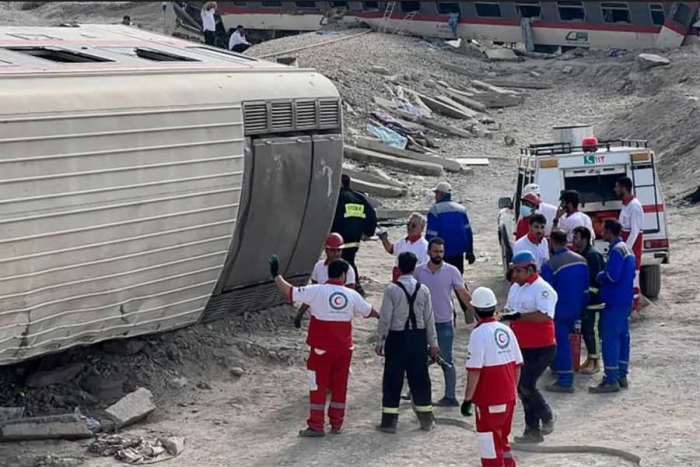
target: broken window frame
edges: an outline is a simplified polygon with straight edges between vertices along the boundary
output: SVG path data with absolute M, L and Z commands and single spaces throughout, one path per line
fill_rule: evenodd
M 688 6 L 683 3 L 679 3 L 677 9 L 672 18 L 673 22 L 680 24 L 685 26 L 691 20 L 692 10 Z
M 585 22 L 586 20 L 585 2 L 565 2 L 557 2 L 557 10 L 560 21 L 565 22 Z M 562 14 L 564 11 L 570 12 L 575 11 L 579 11 L 582 13 L 582 17 L 578 18 L 565 19 Z
M 39 46 L 24 45 L 20 46 L 8 46 L 2 47 L 3 50 L 28 56 L 42 60 L 60 64 L 67 63 L 114 63 L 115 61 L 111 59 L 60 47 L 52 46 Z M 52 55 L 56 58 L 62 57 L 65 58 L 75 58 L 72 60 L 58 60 L 50 58 L 46 55 Z M 41 52 L 48 52 L 45 55 Z M 30 52 L 38 52 L 36 54 Z
M 461 6 L 461 2 L 436 2 L 437 6 L 438 13 L 442 15 L 458 14 L 462 15 Z
M 402 13 L 414 13 L 412 12 L 418 13 L 421 9 L 421 2 L 408 1 L 404 2 L 402 1 L 403 2 L 399 2 L 400 6 L 400 9 Z
M 666 13 L 663 4 L 653 3 L 649 3 L 649 14 L 652 25 L 657 26 L 663 26 L 666 20 Z M 658 18 L 658 14 L 662 15 L 661 16 L 661 23 L 655 21 L 655 13 Z
M 602 16 L 605 23 L 610 23 L 615 24 L 622 23 L 631 24 L 631 12 L 627 3 L 619 2 L 600 2 Z M 626 12 L 625 19 L 616 18 L 616 11 L 619 16 L 619 12 Z
M 474 5 L 477 16 L 481 18 L 503 18 L 503 13 L 501 9 L 500 3 L 496 2 L 475 2 Z M 488 8 L 491 8 L 494 13 L 497 11 L 498 14 L 493 14 L 482 8 L 480 13 L 480 6 Z
M 540 1 L 527 2 L 523 1 L 521 2 L 515 2 L 516 12 L 520 18 L 537 18 L 542 16 L 542 7 Z M 531 14 L 525 15 L 523 10 L 524 8 L 534 10 L 536 9 L 537 14 Z

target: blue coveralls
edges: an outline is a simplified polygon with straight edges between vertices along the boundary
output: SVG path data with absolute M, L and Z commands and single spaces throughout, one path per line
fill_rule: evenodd
M 600 300 L 606 304 L 601 316 L 602 348 L 605 367 L 605 384 L 616 384 L 621 377 L 626 377 L 628 371 L 630 352 L 629 318 L 631 313 L 634 297 L 634 283 L 636 262 L 634 254 L 627 244 L 620 238 L 610 243 L 608 259 L 605 270 L 598 274 L 598 280 L 600 284 Z
M 555 290 L 558 296 L 554 319 L 557 352 L 552 366 L 558 377 L 557 386 L 572 387 L 574 378 L 572 352 L 569 336 L 573 331 L 576 320 L 580 319 L 582 312 L 587 305 L 588 301 L 589 278 L 587 261 L 581 256 L 565 248 L 554 253 L 550 259 L 542 268 L 541 275 Z

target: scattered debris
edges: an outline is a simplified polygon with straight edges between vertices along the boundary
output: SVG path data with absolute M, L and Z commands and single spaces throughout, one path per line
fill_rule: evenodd
M 516 143 L 516 141 L 514 137 L 510 135 L 506 135 L 505 137 L 504 135 L 504 144 L 509 147 L 514 146 Z
M 71 381 L 77 377 L 82 372 L 85 367 L 84 363 L 75 363 L 63 366 L 50 371 L 40 372 L 30 376 L 27 382 L 27 386 L 31 388 L 41 388 L 57 384 L 63 384 Z
M 0 407 L 0 424 L 22 418 L 25 412 L 25 407 Z
M 351 181 L 353 189 L 372 195 L 389 198 L 396 198 L 404 196 L 408 190 L 397 187 L 369 182 L 361 180 L 355 179 Z
M 375 163 L 389 166 L 423 175 L 439 176 L 442 175 L 442 166 L 436 164 L 411 160 L 399 158 L 347 145 L 344 148 L 345 157 L 362 162 L 369 163 Z
M 447 135 L 457 136 L 461 138 L 467 139 L 475 137 L 474 135 L 467 131 L 456 127 L 441 124 L 435 121 L 429 120 L 425 120 L 423 123 L 425 126 L 435 131 L 443 133 Z
M 386 68 L 387 67 L 374 65 L 370 67 L 370 72 L 386 76 L 390 76 L 393 74 Z
M 134 392 L 130 393 L 115 404 L 106 409 L 106 413 L 112 417 L 117 424 L 117 428 L 121 428 L 138 422 L 148 417 L 156 408 L 152 401 L 152 394 L 148 389 L 140 388 Z
M 241 377 L 245 374 L 245 370 L 243 368 L 239 367 L 235 367 L 230 370 L 232 376 L 239 378 Z
M 108 341 L 102 344 L 102 348 L 108 353 L 120 355 L 125 355 L 129 356 L 136 355 L 144 349 L 146 345 L 146 341 L 140 339 L 133 338 L 129 339 L 121 339 Z
M 344 165 L 342 171 L 351 177 L 351 183 L 358 181 L 362 181 L 375 184 L 392 186 L 403 189 L 407 188 L 407 185 L 392 178 L 379 169 L 370 167 L 371 173 Z
M 107 400 L 111 399 L 115 399 L 122 396 L 124 392 L 123 387 L 127 378 L 115 376 L 107 377 L 98 374 L 89 376 L 82 380 L 80 384 L 81 387 L 90 394 L 98 398 Z
M 493 86 L 508 88 L 535 89 L 540 90 L 551 89 L 552 85 L 550 83 L 538 81 L 514 81 L 499 79 L 486 79 L 482 81 Z
M 489 158 L 458 158 L 454 160 L 464 166 L 485 166 L 489 165 Z
M 573 71 L 573 67 L 571 66 L 567 66 L 562 69 L 562 73 L 567 75 L 572 73 Z
M 170 383 L 171 386 L 176 389 L 182 389 L 188 386 L 189 385 L 189 381 L 187 378 L 183 377 L 179 377 L 171 380 Z
M 0 442 L 22 441 L 45 440 L 53 439 L 76 440 L 91 438 L 93 435 L 89 429 L 86 420 L 77 414 L 72 414 L 68 415 L 63 415 L 42 417 L 22 418 L 7 422 L 0 426 Z
M 642 53 L 637 56 L 637 61 L 642 69 L 646 70 L 657 67 L 662 66 L 667 66 L 671 64 L 670 59 L 654 54 Z
M 408 159 L 436 164 L 442 166 L 446 171 L 453 172 L 461 172 L 461 166 L 457 163 L 451 160 L 432 154 L 428 154 L 405 150 L 387 146 L 381 142 L 370 138 L 357 138 L 357 145 L 359 148 L 374 151 L 393 156 Z
M 516 54 L 512 49 L 502 48 L 497 48 L 495 49 L 489 49 L 484 51 L 486 56 L 489 61 L 510 61 L 515 62 L 524 60 Z
M 119 435 L 104 435 L 95 440 L 88 448 L 89 452 L 102 457 L 113 457 L 118 460 L 131 465 L 148 465 L 170 460 L 177 457 L 184 451 L 185 439 L 181 437 L 161 437 L 154 441 L 143 438 L 131 438 Z

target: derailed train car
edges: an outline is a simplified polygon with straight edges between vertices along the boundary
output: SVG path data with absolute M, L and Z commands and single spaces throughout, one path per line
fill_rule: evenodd
M 342 120 L 338 91 L 330 81 L 313 70 L 287 67 L 123 26 L 87 25 L 61 28 L 0 28 L 0 366 L 80 345 L 159 332 L 217 318 L 228 312 L 243 313 L 283 302 L 269 278 L 266 258 L 274 251 L 282 257 L 282 272 L 298 285 L 306 282 L 330 226 L 337 200 L 342 162 Z

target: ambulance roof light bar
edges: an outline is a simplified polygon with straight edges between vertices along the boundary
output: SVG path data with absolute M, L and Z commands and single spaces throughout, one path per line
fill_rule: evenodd
M 590 152 L 592 147 L 591 142 L 587 144 L 582 141 L 580 146 L 574 146 L 569 143 L 553 143 L 533 144 L 520 148 L 520 154 L 528 156 L 550 156 L 565 155 L 575 153 Z M 631 148 L 644 149 L 648 148 L 648 142 L 645 140 L 636 140 L 616 139 L 618 140 L 598 141 L 595 146 L 596 150 L 603 150 L 609 151 L 614 148 Z

